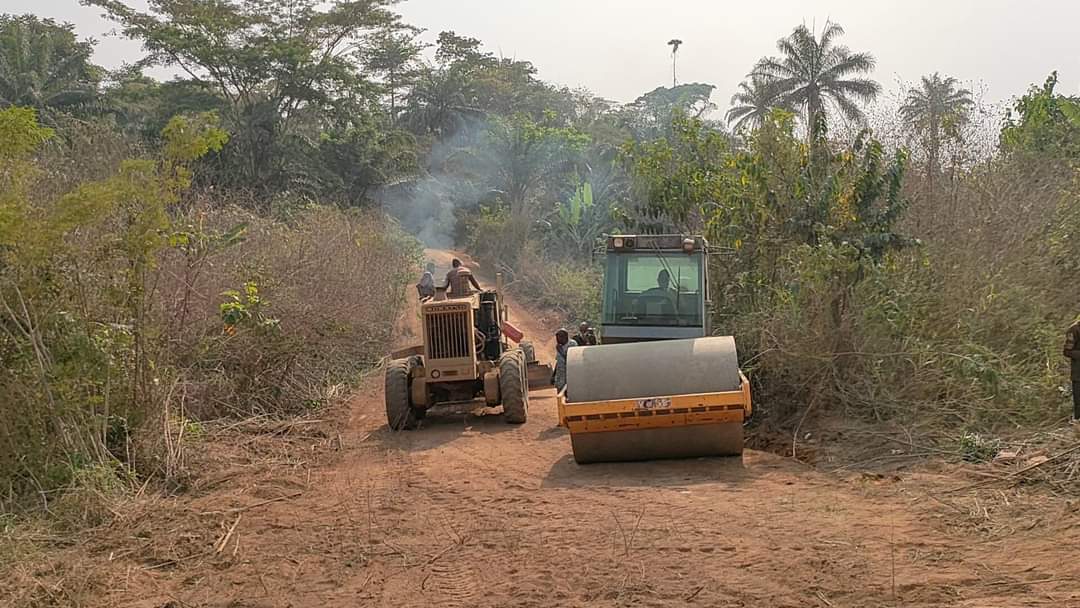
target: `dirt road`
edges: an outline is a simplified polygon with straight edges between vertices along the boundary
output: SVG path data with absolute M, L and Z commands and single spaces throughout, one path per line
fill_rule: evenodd
M 578 466 L 572 461 L 567 434 L 557 426 L 552 392 L 534 393 L 527 425 L 509 426 L 498 416 L 461 409 L 429 415 L 420 430 L 396 433 L 385 428 L 380 376 L 373 376 L 349 403 L 349 418 L 339 436 L 290 430 L 288 447 L 265 443 L 275 462 L 244 460 L 189 494 L 159 504 L 92 549 L 109 581 L 87 605 L 158 607 L 530 606 L 1080 606 L 1080 514 L 1076 503 L 1014 489 L 947 492 L 973 481 L 944 466 L 896 475 L 828 474 L 774 454 L 750 451 L 742 458 Z M 552 328 L 532 321 L 511 305 L 527 335 L 548 336 Z M 539 340 L 541 355 L 549 353 L 550 341 Z

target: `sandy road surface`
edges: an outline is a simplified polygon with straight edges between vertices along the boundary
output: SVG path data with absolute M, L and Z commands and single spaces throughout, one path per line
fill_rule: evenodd
M 404 606 L 1080 606 L 1080 515 L 1074 502 L 1009 491 L 999 493 L 943 493 L 971 481 L 945 469 L 895 476 L 827 474 L 773 454 L 748 451 L 743 458 L 577 466 L 571 459 L 568 436 L 556 424 L 552 392 L 533 394 L 528 424 L 512 427 L 493 415 L 479 415 L 461 409 L 429 415 L 420 430 L 396 433 L 385 428 L 380 377 L 374 377 L 350 402 L 350 419 L 332 451 L 320 458 L 306 458 L 302 448 L 273 469 L 245 470 L 210 489 L 163 505 L 161 514 L 130 522 L 130 541 L 98 549 L 111 566 L 113 585 L 95 605 L 265 607 Z M 180 548 L 152 559 L 122 553 L 150 534 L 175 538 Z M 551 329 L 519 313 L 517 322 L 529 335 L 548 335 Z

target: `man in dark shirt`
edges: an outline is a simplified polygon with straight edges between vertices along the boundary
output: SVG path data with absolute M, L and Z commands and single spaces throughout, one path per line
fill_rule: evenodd
M 583 322 L 579 324 L 578 332 L 572 338 L 575 343 L 580 346 L 597 345 L 598 341 L 594 330 L 590 328 L 587 322 Z
M 1076 320 L 1067 331 L 1063 352 L 1064 356 L 1070 359 L 1071 367 L 1071 380 L 1074 406 L 1072 419 L 1075 421 L 1080 421 L 1080 319 Z

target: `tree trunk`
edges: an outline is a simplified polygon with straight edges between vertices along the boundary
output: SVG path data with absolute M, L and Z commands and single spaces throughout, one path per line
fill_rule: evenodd
M 396 111 L 395 94 L 394 73 L 392 69 L 388 72 L 388 84 L 390 96 L 390 107 L 391 125 L 396 125 Z
M 940 120 L 932 111 L 930 119 L 930 132 L 928 146 L 927 187 L 928 191 L 927 200 L 929 208 L 934 209 L 935 190 L 934 185 L 936 171 L 939 163 L 940 147 Z
M 809 93 L 807 103 L 807 114 L 808 142 L 812 143 L 815 138 L 815 127 L 819 113 L 821 112 L 821 103 L 820 94 L 816 87 L 811 87 Z

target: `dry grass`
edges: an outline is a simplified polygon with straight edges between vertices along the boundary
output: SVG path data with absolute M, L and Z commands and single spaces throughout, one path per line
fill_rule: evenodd
M 10 377 L 4 384 L 11 389 L 0 401 L 0 414 L 22 423 L 3 432 L 0 455 L 6 509 L 51 508 L 49 503 L 59 495 L 80 496 L 88 479 L 94 495 L 137 491 L 149 477 L 175 490 L 191 483 L 191 446 L 205 440 L 201 422 L 221 418 L 246 419 L 257 416 L 274 419 L 306 413 L 340 401 L 362 370 L 377 364 L 386 352 L 407 281 L 411 280 L 419 251 L 417 244 L 381 214 L 314 206 L 295 209 L 288 222 L 259 217 L 213 200 L 193 201 L 172 222 L 188 238 L 187 245 L 165 248 L 145 281 L 146 304 L 137 325 L 125 320 L 113 300 L 123 287 L 108 279 L 121 260 L 106 257 L 76 268 L 54 302 L 30 302 L 31 315 L 43 328 L 32 343 L 52 363 L 48 377 L 67 410 L 41 408 L 35 376 Z M 247 317 L 232 325 L 227 324 L 220 305 L 230 300 L 227 290 L 243 291 L 246 285 L 256 286 L 259 302 L 245 301 Z M 103 235 L 82 234 L 77 242 L 96 255 Z M 85 508 L 79 518 L 91 526 L 102 517 Z M 79 338 L 83 324 L 91 329 L 90 341 Z M 20 450 L 23 445 L 43 446 L 40 453 Z M 100 403 L 88 411 L 82 403 Z M 105 361 L 96 367 L 83 361 Z

